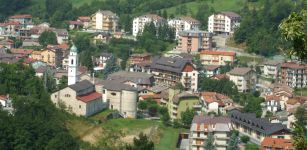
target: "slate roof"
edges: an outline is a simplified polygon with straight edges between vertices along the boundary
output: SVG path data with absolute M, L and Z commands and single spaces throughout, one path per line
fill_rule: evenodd
M 230 71 L 229 74 L 234 75 L 244 75 L 251 71 L 254 71 L 250 68 L 244 67 L 242 68 L 235 68 Z
M 81 80 L 83 81 L 78 82 L 75 84 L 69 86 L 69 87 L 78 93 L 79 92 L 86 89 L 90 88 L 94 86 L 90 81 L 86 80 Z
M 150 85 L 152 85 L 154 81 L 153 75 L 145 73 L 139 72 L 130 72 L 124 71 L 121 71 L 113 73 L 108 76 L 108 80 L 120 80 L 124 82 L 127 81 L 131 81 L 137 84 Z
M 198 115 L 194 116 L 192 123 L 203 124 L 210 124 L 225 123 L 223 124 L 227 123 L 231 123 L 231 119 L 227 117 L 217 117 L 201 116 L 196 116 Z
M 280 123 L 271 123 L 267 120 L 263 118 L 256 118 L 256 116 L 255 114 L 247 113 L 241 113 L 240 111 L 236 110 L 232 110 L 230 113 L 230 117 L 232 122 L 240 124 L 245 126 L 255 131 L 257 131 L 264 134 L 268 136 L 280 131 L 289 131 L 286 126 L 285 126 Z
M 177 104 L 179 103 L 180 99 L 187 98 L 193 98 L 193 97 L 197 99 L 198 99 L 198 96 L 194 94 L 192 94 L 188 92 L 185 91 L 179 94 L 176 94 L 173 99 L 172 101 Z
M 160 56 L 162 57 L 155 57 L 151 65 L 151 69 L 154 69 L 167 71 L 177 73 L 181 73 L 185 66 L 187 64 L 192 63 L 188 60 L 177 58 L 166 57 Z
M 155 93 L 159 93 L 168 89 L 170 88 L 168 86 L 160 85 L 156 85 L 152 87 L 149 89 L 149 90 Z
M 130 91 L 137 91 L 137 88 L 135 88 L 129 85 L 121 83 L 121 82 L 114 80 L 104 80 L 100 82 L 103 86 L 103 88 L 104 88 L 108 90 L 119 91 L 123 90 Z

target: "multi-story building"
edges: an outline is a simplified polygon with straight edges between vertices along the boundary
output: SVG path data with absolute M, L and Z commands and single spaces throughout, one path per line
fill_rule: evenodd
M 101 53 L 97 58 L 96 56 L 95 62 L 95 66 L 97 66 L 93 69 L 97 70 L 101 70 L 105 68 L 106 66 L 107 61 L 112 57 L 112 54 L 110 53 Z
M 219 51 L 205 50 L 200 53 L 200 59 L 203 65 L 220 65 L 233 64 L 235 60 L 236 53 L 234 52 L 223 51 Z
M 241 113 L 241 112 L 237 110 L 233 110 L 230 112 L 230 116 L 234 129 L 235 129 L 240 132 L 240 134 L 250 137 L 251 141 L 252 142 L 258 145 L 262 142 L 265 137 L 282 138 L 286 139 L 290 139 L 291 138 L 291 134 L 287 127 L 283 125 L 280 123 L 271 123 L 267 120 L 263 118 L 256 118 L 256 115 L 253 113 Z
M 205 76 L 208 77 L 212 77 L 216 75 L 220 74 L 220 66 L 216 65 L 205 65 L 204 67 L 203 65 Z
M 228 34 L 233 34 L 236 27 L 238 27 L 240 24 L 241 17 L 236 13 L 232 12 L 222 12 L 220 13 L 214 14 L 210 16 L 209 15 L 208 22 L 208 31 L 214 33 L 221 34 L 219 33 Z
M 40 58 L 42 59 L 40 60 L 46 63 L 51 66 L 56 67 L 60 67 L 62 64 L 63 57 L 63 53 L 62 50 L 58 49 L 46 49 L 40 52 L 41 56 Z M 39 58 L 38 56 L 37 58 Z
M 132 87 L 141 88 L 139 87 L 149 88 L 153 86 L 154 84 L 154 78 L 152 74 L 150 74 L 139 72 L 131 72 L 123 71 L 120 71 L 113 73 L 109 75 L 107 79 L 110 80 L 116 80 L 116 81 L 131 85 Z
M 257 77 L 256 73 L 253 69 L 249 68 L 235 68 L 228 72 L 227 75 L 231 81 L 233 81 L 237 87 L 239 92 L 245 92 L 251 90 L 255 87 L 257 81 Z
M 132 32 L 133 36 L 137 36 L 137 35 L 142 33 L 146 24 L 153 22 L 156 27 L 157 27 L 166 23 L 166 20 L 163 18 L 155 14 L 148 14 L 146 15 L 140 16 L 133 19 L 133 27 Z
M 168 25 L 174 28 L 175 30 L 177 40 L 179 37 L 179 32 L 189 30 L 199 30 L 200 26 L 201 25 L 199 21 L 191 17 L 187 16 L 181 16 L 183 17 L 179 17 L 172 19 L 168 20 Z
M 297 88 L 302 88 L 307 87 L 307 65 L 305 64 L 300 64 L 293 62 L 287 62 L 281 64 L 281 72 L 279 78 L 281 84 L 284 84 L 290 86 L 288 87 Z
M 161 56 L 163 57 L 157 57 L 153 60 L 150 68 L 153 75 L 157 83 L 163 83 L 172 86 L 177 84 L 180 83 L 184 86 L 185 90 L 196 91 L 198 91 L 198 76 L 199 72 L 196 69 L 191 61 L 189 60 L 178 58 L 165 57 Z
M 186 91 L 182 92 L 180 90 L 171 88 L 169 89 L 161 92 L 161 105 L 163 105 L 167 107 L 171 120 L 178 119 L 182 118 L 181 117 L 181 113 L 186 111 L 188 109 L 198 111 L 200 111 L 201 106 L 200 108 L 199 97 L 195 94 L 194 94 L 187 92 Z
M 293 144 L 293 141 L 288 139 L 275 138 L 267 137 L 261 142 L 261 150 L 294 150 L 295 148 Z
M 78 17 L 77 21 L 78 21 L 82 22 L 83 26 L 84 29 L 88 29 L 90 27 L 91 17 L 87 16 L 81 16 L 79 17 Z
M 20 14 L 22 15 L 18 15 L 10 16 L 9 18 L 9 22 L 18 22 L 23 26 L 21 27 L 26 28 L 27 25 L 32 24 L 32 16 L 29 14 Z
M 114 13 L 110 11 L 106 10 L 98 10 L 96 13 L 91 16 L 91 28 L 95 30 L 98 30 L 106 32 L 116 32 L 118 29 L 118 25 L 119 17 Z
M 207 112 L 214 112 L 217 114 L 225 114 L 227 109 L 231 107 L 233 107 L 233 100 L 231 99 L 227 96 L 219 93 L 213 92 L 203 92 L 199 94 L 201 95 L 200 99 L 203 106 L 204 111 Z
M 212 48 L 212 33 L 204 31 L 197 31 L 190 30 L 186 31 L 180 31 L 179 34 L 178 44 L 176 48 L 176 50 L 186 53 L 197 53 L 203 50 L 213 49 Z
M 149 62 L 151 61 L 151 54 L 145 53 L 142 54 L 133 54 L 129 57 L 129 61 L 128 59 L 130 65 Z
M 285 101 L 282 101 L 281 98 L 275 95 L 269 95 L 265 97 L 267 111 L 273 112 L 274 113 L 278 111 L 286 109 L 285 108 Z
M 282 61 L 281 63 L 281 61 L 277 61 L 271 60 L 272 61 L 267 61 L 265 62 L 261 65 L 260 66 L 261 71 L 262 75 L 265 75 L 263 76 L 268 77 L 276 79 L 278 76 L 280 69 Z
M 198 116 L 194 116 L 190 130 L 189 143 L 189 149 L 192 150 L 204 150 L 206 149 L 205 144 L 205 142 L 208 138 L 209 133 L 213 135 L 214 139 L 214 146 L 215 144 L 217 150 L 226 150 L 231 134 L 231 130 L 233 130 L 232 124 L 231 123 L 231 119 L 227 117 L 218 117 Z

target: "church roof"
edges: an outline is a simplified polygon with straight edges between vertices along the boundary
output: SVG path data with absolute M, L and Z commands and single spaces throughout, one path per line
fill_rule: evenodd
M 77 48 L 73 43 L 73 45 L 70 50 L 72 52 L 77 52 Z
M 90 81 L 86 80 L 83 80 L 75 84 L 69 86 L 69 87 L 78 93 L 79 92 L 83 90 L 88 89 L 94 86 Z

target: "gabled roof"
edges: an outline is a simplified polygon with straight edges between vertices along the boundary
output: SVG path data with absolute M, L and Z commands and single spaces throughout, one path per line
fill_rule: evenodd
M 145 15 L 144 15 L 138 17 L 151 18 L 152 20 L 161 21 L 159 20 L 164 20 L 164 18 L 159 16 L 155 14 L 147 14 Z
M 231 119 L 228 117 L 213 117 L 205 116 L 201 116 L 195 115 L 197 116 L 194 116 L 192 123 L 203 124 L 214 124 L 221 123 L 226 124 L 227 122 L 227 124 L 231 123 Z
M 125 90 L 128 91 L 137 91 L 137 88 L 131 86 L 117 81 L 115 80 L 104 80 L 99 83 L 104 86 L 102 87 L 108 90 L 117 91 Z
M 77 99 L 82 101 L 86 103 L 90 102 L 94 100 L 101 99 L 102 98 L 102 94 L 95 92 L 91 92 L 93 93 L 89 93 L 85 95 L 77 96 Z
M 108 76 L 108 80 L 118 80 L 127 81 L 131 81 L 137 84 L 152 85 L 154 81 L 153 75 L 141 72 L 133 72 L 123 71 L 120 71 L 113 73 Z
M 19 54 L 28 55 L 32 53 L 33 51 L 34 50 L 27 49 L 23 49 L 17 48 L 19 49 L 15 48 L 17 49 L 13 48 L 9 50 L 11 51 L 10 52 L 14 54 Z
M 158 57 L 154 58 L 154 59 L 151 65 L 151 69 L 163 70 L 176 73 L 182 73 L 182 71 L 187 64 L 191 64 L 193 66 L 191 62 L 188 60 L 176 58 L 165 57 L 161 56 L 162 57 Z
M 198 99 L 198 96 L 194 94 L 192 94 L 188 92 L 184 91 L 184 92 L 179 93 L 181 94 L 177 94 L 174 96 L 172 101 L 177 104 L 179 103 L 181 99 L 188 98 L 194 98 Z
M 29 14 L 22 14 L 18 15 L 10 16 L 9 19 L 22 19 L 27 18 L 31 18 L 33 17 Z
M 78 20 L 82 21 L 83 22 L 87 22 L 91 21 L 91 18 L 88 16 L 81 16 L 77 18 L 79 19 Z
M 264 134 L 267 136 L 271 135 L 280 131 L 282 131 L 289 132 L 289 131 L 286 126 L 285 126 L 280 123 L 271 123 L 267 120 L 263 118 L 256 118 L 256 115 L 253 113 L 241 113 L 240 111 L 236 110 L 232 110 L 230 113 L 230 117 L 233 123 L 234 122 L 240 124 L 259 132 Z
M 266 137 L 265 137 L 261 143 L 261 146 L 264 147 L 270 147 L 272 149 L 277 148 L 289 150 L 293 150 L 295 149 L 293 145 L 293 141 L 289 139 L 276 138 Z
M 234 12 L 225 11 L 220 13 L 231 18 L 236 17 L 240 17 L 240 15 Z
M 254 71 L 250 68 L 244 67 L 242 68 L 235 68 L 233 69 L 229 72 L 227 72 L 231 75 L 244 75 L 250 72 L 250 71 Z
M 234 52 L 227 51 L 213 50 L 205 50 L 200 52 L 202 53 L 200 54 L 207 55 L 217 55 L 230 56 L 234 56 L 237 54 Z
M 279 97 L 275 95 L 269 95 L 265 97 L 265 100 L 268 101 L 280 101 L 280 97 Z
M 118 16 L 116 14 L 111 11 L 107 10 L 98 10 L 94 15 L 98 13 L 100 13 L 107 16 Z
M 94 86 L 90 81 L 86 80 L 81 80 L 83 81 L 78 82 L 75 84 L 69 86 L 69 87 L 78 93 L 79 92 L 83 90 L 88 89 L 92 87 L 94 87 Z
M 175 18 L 176 21 L 176 19 L 185 21 L 191 23 L 199 24 L 200 22 L 199 21 L 195 19 L 190 16 L 182 16 Z

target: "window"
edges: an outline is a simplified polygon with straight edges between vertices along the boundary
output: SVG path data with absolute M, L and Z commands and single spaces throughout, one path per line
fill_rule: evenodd
M 57 95 L 54 95 L 55 98 L 57 98 Z
M 112 92 L 111 94 L 112 96 L 116 96 L 116 93 Z
M 81 105 L 79 105 L 80 110 L 81 109 Z
M 104 88 L 103 93 L 104 95 L 106 91 L 106 90 Z
M 73 59 L 71 59 L 71 65 L 73 65 Z

